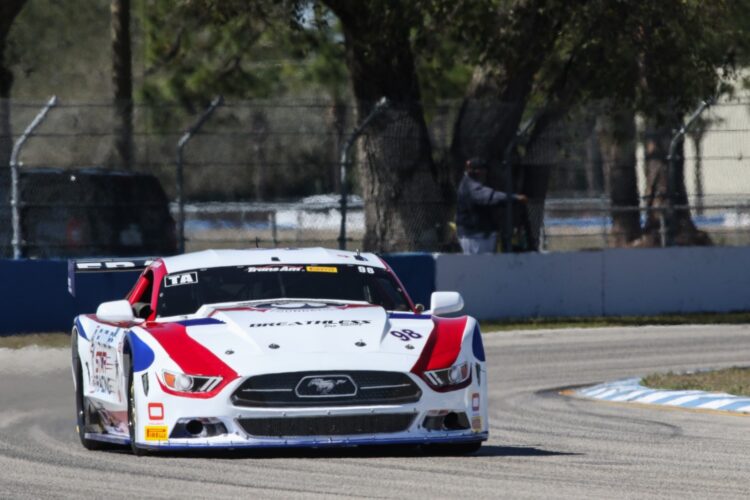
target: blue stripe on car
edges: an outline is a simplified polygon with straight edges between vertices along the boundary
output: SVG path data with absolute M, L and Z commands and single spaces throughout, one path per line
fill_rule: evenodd
M 483 362 L 485 361 L 485 354 L 483 346 L 483 342 L 481 336 L 480 330 L 477 324 L 474 329 L 472 343 L 474 356 L 479 360 Z
M 405 313 L 389 313 L 389 318 L 394 319 L 421 319 L 423 320 L 430 319 L 433 317 L 430 315 L 413 314 Z
M 200 318 L 196 319 L 192 319 L 175 322 L 177 323 L 186 326 L 213 325 L 211 324 L 224 324 L 224 322 L 220 320 L 213 318 Z
M 75 322 L 78 335 L 87 340 L 88 340 L 88 338 L 79 319 L 77 318 L 76 318 Z
M 133 372 L 139 372 L 148 369 L 154 361 L 155 356 L 153 350 L 132 331 L 131 330 L 128 334 L 132 351 L 133 365 Z

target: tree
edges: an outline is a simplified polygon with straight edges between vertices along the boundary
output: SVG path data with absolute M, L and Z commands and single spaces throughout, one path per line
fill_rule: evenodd
M 420 88 L 409 36 L 411 28 L 421 21 L 421 12 L 412 3 L 396 1 L 388 2 L 355 3 L 344 0 L 324 0 L 341 21 L 345 39 L 346 59 L 360 121 L 370 114 L 379 99 L 386 98 L 389 102 L 382 116 L 369 127 L 363 149 L 364 161 L 360 172 L 365 204 L 365 247 L 376 251 L 393 251 L 414 249 L 437 250 L 444 237 L 448 219 L 436 164 L 433 160 L 420 95 Z
M 599 121 L 609 165 L 617 167 L 605 172 L 615 208 L 636 202 L 634 165 L 632 116 L 638 112 L 656 124 L 661 112 L 658 104 L 669 103 L 672 128 L 686 111 L 715 88 L 729 48 L 740 35 L 730 24 L 735 4 L 723 0 L 709 3 L 697 1 L 635 3 L 624 0 L 412 0 L 373 0 L 367 3 L 338 0 L 267 2 L 228 1 L 220 3 L 196 0 L 188 4 L 205 8 L 217 26 L 231 27 L 235 23 L 260 23 L 261 36 L 268 36 L 266 28 L 289 22 L 301 33 L 310 33 L 307 11 L 324 12 L 323 5 L 336 15 L 343 35 L 346 64 L 359 119 L 366 117 L 379 97 L 388 97 L 392 105 L 371 125 L 362 144 L 361 178 L 366 207 L 367 247 L 378 250 L 434 249 L 444 236 L 453 196 L 453 183 L 466 157 L 480 154 L 498 165 L 523 119 L 536 116 L 527 147 L 518 151 L 521 160 L 532 157 L 547 128 L 560 125 L 575 107 L 606 99 L 621 106 Z M 454 94 L 468 78 L 467 68 L 474 68 L 454 130 L 451 160 L 436 162 L 427 132 L 424 100 L 437 101 L 445 89 Z M 548 166 L 522 170 L 520 190 L 532 193 L 543 203 L 549 172 Z M 435 62 L 445 63 L 448 52 L 460 61 L 451 63 L 449 84 L 442 87 L 419 77 L 440 75 Z M 641 234 L 637 213 L 616 222 L 623 227 L 625 243 Z M 665 169 L 664 157 L 652 165 L 654 172 Z M 243 57 L 243 53 L 229 51 L 225 57 Z M 238 85 L 252 86 L 252 78 L 245 78 Z M 200 95 L 199 85 L 186 90 Z M 653 198 L 658 200 L 665 193 L 655 190 Z M 594 117 L 588 117 L 589 128 L 593 131 Z
M 613 207 L 613 229 L 622 234 L 614 239 L 618 244 L 659 245 L 664 225 L 674 229 L 676 244 L 707 244 L 708 236 L 695 228 L 688 209 L 666 210 L 672 195 L 674 205 L 687 205 L 682 160 L 676 162 L 672 194 L 667 192 L 669 164 L 667 160 L 669 143 L 685 113 L 694 108 L 700 100 L 715 95 L 721 81 L 733 75 L 732 60 L 741 47 L 746 49 L 747 37 L 738 26 L 737 19 L 747 19 L 747 7 L 738 2 L 701 2 L 697 1 L 636 3 L 624 1 L 591 0 L 574 12 L 558 46 L 566 50 L 551 53 L 545 64 L 554 67 L 563 59 L 569 58 L 574 82 L 568 103 L 573 105 L 605 100 L 610 116 L 600 118 L 602 147 L 606 152 L 605 166 L 616 168 L 606 173 Z M 634 112 L 644 116 L 647 130 L 645 137 L 647 190 L 644 194 L 648 209 L 645 227 L 641 229 L 637 211 L 622 212 L 623 202 L 636 209 L 638 198 L 635 183 L 632 116 Z M 547 71 L 544 66 L 540 73 L 542 82 Z
M 5 56 L 7 39 L 11 26 L 27 0 L 4 0 L 0 5 L 0 165 L 8 165 L 12 148 L 12 133 L 10 123 L 10 98 L 13 81 L 13 75 L 7 65 Z M 6 169 L 2 169 L 4 173 L 0 179 L 0 186 L 7 186 L 7 178 Z
M 128 170 L 132 169 L 134 148 L 133 141 L 133 90 L 130 24 L 130 0 L 111 0 L 112 52 L 112 77 L 114 93 L 115 115 L 115 147 L 119 166 Z

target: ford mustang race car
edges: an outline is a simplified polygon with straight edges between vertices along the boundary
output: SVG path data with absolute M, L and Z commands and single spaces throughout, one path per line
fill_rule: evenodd
M 207 448 L 351 446 L 377 444 L 425 444 L 456 453 L 475 452 L 488 437 L 487 382 L 484 351 L 478 323 L 472 317 L 440 317 L 463 309 L 463 300 L 457 292 L 433 292 L 429 312 L 414 304 L 389 266 L 375 254 L 319 249 L 212 250 L 146 261 L 127 299 L 101 303 L 95 313 L 76 316 L 72 332 L 72 364 L 79 439 L 85 448 L 96 449 L 109 442 L 130 446 L 136 455 L 151 451 Z M 134 270 L 134 262 L 72 261 L 77 272 L 103 268 Z

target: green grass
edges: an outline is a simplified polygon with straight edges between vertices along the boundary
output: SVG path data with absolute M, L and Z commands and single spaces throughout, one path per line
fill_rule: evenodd
M 671 372 L 664 374 L 653 374 L 644 378 L 641 383 L 647 387 L 657 389 L 680 390 L 699 390 L 713 392 L 723 392 L 739 396 L 750 396 L 750 368 L 744 367 L 734 367 L 726 369 L 711 371 L 702 371 L 694 373 L 681 374 Z
M 71 340 L 69 333 L 59 332 L 55 333 L 22 334 L 10 336 L 0 336 L 0 348 L 17 349 L 33 345 L 52 348 L 63 347 L 70 347 Z
M 712 324 L 750 324 L 750 312 L 735 312 L 729 313 L 676 314 L 651 316 L 616 317 L 572 318 L 531 318 L 523 320 L 493 321 L 480 321 L 480 328 L 484 331 L 497 331 L 520 330 L 578 328 L 590 328 L 620 326 L 673 325 Z

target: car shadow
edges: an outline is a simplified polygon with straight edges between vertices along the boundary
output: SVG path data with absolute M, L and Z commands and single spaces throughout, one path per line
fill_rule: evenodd
M 205 458 L 228 459 L 277 459 L 294 458 L 317 459 L 344 458 L 381 458 L 404 457 L 455 457 L 460 456 L 468 459 L 477 458 L 500 457 L 531 457 L 570 456 L 581 455 L 577 453 L 547 450 L 530 446 L 508 446 L 484 445 L 478 451 L 471 453 L 464 453 L 443 447 L 392 445 L 387 446 L 338 447 L 326 448 L 277 448 L 255 449 L 193 450 L 177 452 L 152 452 L 151 456 L 167 458 Z

